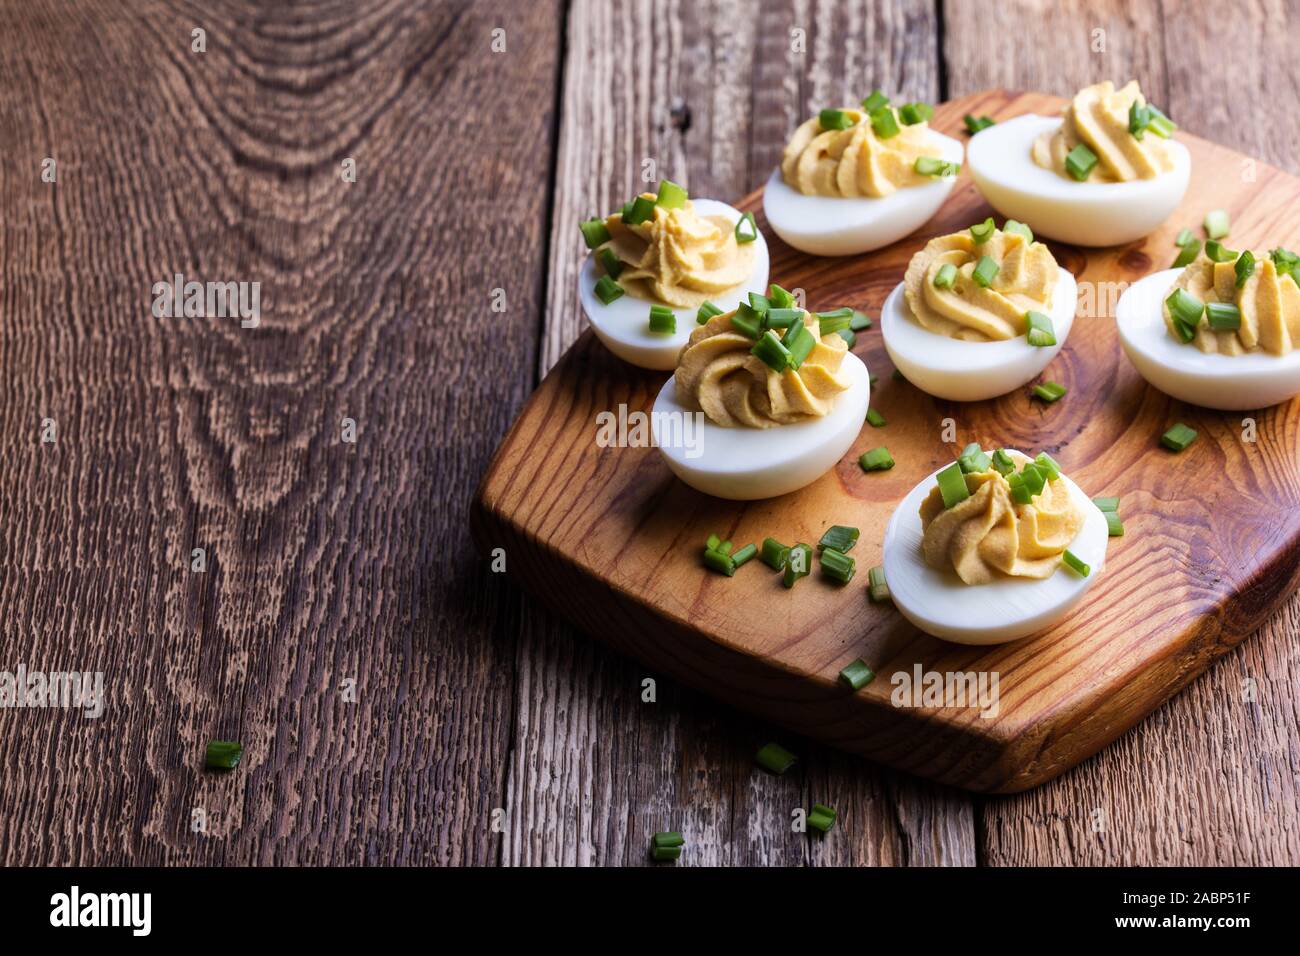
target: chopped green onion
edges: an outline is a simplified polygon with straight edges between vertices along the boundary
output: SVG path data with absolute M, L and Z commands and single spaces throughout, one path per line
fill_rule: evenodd
M 867 423 L 876 428 L 880 428 L 885 426 L 887 422 L 879 412 L 873 408 L 869 408 L 866 417 Z
M 1034 386 L 1033 390 L 1033 394 L 1046 403 L 1052 403 L 1058 400 L 1065 395 L 1068 391 L 1066 387 L 1058 383 L 1050 381 L 1045 381 Z
M 855 559 L 834 548 L 824 548 L 821 554 L 821 568 L 823 575 L 841 584 L 848 584 L 856 573 L 856 564 Z
M 600 277 L 596 283 L 594 291 L 603 304 L 607 305 L 624 295 L 624 291 L 618 283 L 607 275 Z
M 1197 432 L 1181 422 L 1172 427 L 1161 436 L 1160 441 L 1163 446 L 1177 452 L 1185 450 L 1197 437 Z
M 890 101 L 879 89 L 875 89 L 868 97 L 863 100 L 861 104 L 864 111 L 870 113 L 876 110 L 889 105 Z
M 638 196 L 632 202 L 630 214 L 623 217 L 624 224 L 635 225 L 643 223 L 653 217 L 656 200 L 645 196 Z
M 797 761 L 797 756 L 775 742 L 764 745 L 757 753 L 755 759 L 758 765 L 764 769 L 776 775 L 781 775 L 787 772 Z
M 1298 267 L 1300 267 L 1300 257 L 1283 248 L 1279 247 L 1269 251 L 1269 255 L 1274 263 L 1279 278 L 1289 274 L 1295 279 L 1297 278 Z M 1300 280 L 1296 283 L 1300 285 Z
M 1197 239 L 1193 239 L 1189 242 L 1181 245 L 1180 252 L 1172 264 L 1170 268 L 1182 268 L 1188 265 L 1196 259 L 1201 249 L 1202 243 Z
M 655 833 L 653 839 L 653 846 L 666 848 L 679 847 L 683 846 L 685 841 L 681 833 L 673 831 Z
M 1245 250 L 1237 259 L 1234 268 L 1236 278 L 1235 281 L 1236 288 L 1242 288 L 1248 280 L 1253 274 L 1255 269 L 1255 259 L 1253 253 L 1249 250 Z
M 891 469 L 896 463 L 887 449 L 883 446 L 871 450 L 860 456 L 859 463 L 861 468 L 867 472 Z
M 1208 238 L 1216 240 L 1221 239 L 1229 234 L 1230 226 L 1229 214 L 1223 209 L 1214 209 L 1206 214 L 1203 224 L 1204 229 Z
M 975 282 L 983 288 L 988 288 L 1000 270 L 998 263 L 990 256 L 982 255 L 975 266 L 972 276 Z
M 793 326 L 803 326 L 802 318 L 804 314 L 803 310 L 795 308 L 777 308 L 773 307 L 764 312 L 766 326 L 773 328 L 789 328 Z
M 1229 249 L 1216 240 L 1208 240 L 1205 244 L 1205 251 L 1208 258 L 1217 263 L 1228 262 L 1235 260 L 1239 255 L 1237 251 Z
M 214 741 L 207 742 L 205 753 L 205 766 L 209 768 L 222 769 L 234 769 L 239 763 L 243 755 L 243 747 L 241 743 L 234 741 Z
M 914 125 L 927 121 L 932 118 L 934 110 L 929 103 L 908 103 L 899 108 L 899 117 L 905 125 Z
M 958 465 L 963 473 L 975 473 L 988 471 L 991 466 L 991 460 L 978 443 L 970 443 L 964 449 L 957 461 Z
M 697 323 L 702 325 L 707 323 L 710 319 L 718 315 L 722 314 L 722 310 L 715 304 L 709 301 L 705 301 L 699 308 L 697 312 Z
M 742 566 L 754 557 L 758 551 L 757 547 L 751 543 L 735 551 L 731 556 L 735 567 L 738 568 Z
M 877 676 L 861 659 L 857 659 L 842 669 L 839 675 L 840 681 L 855 691 L 870 683 Z
M 1123 536 L 1124 530 L 1122 522 L 1119 515 L 1114 511 L 1104 513 L 1107 525 L 1109 537 Z
M 737 222 L 734 231 L 734 235 L 735 239 L 738 244 L 747 244 L 755 241 L 758 235 L 758 230 L 752 212 L 745 212 Z M 747 227 L 747 231 L 742 232 L 742 227 Z
M 716 548 L 720 553 L 730 555 L 733 546 L 731 540 L 724 540 Z
M 851 319 L 850 328 L 854 331 L 862 331 L 872 327 L 872 319 L 864 313 L 855 309 Z
M 993 234 L 996 227 L 992 217 L 988 217 L 984 222 L 970 226 L 970 232 L 973 240 L 976 245 L 984 244 Z
M 1025 317 L 1027 328 L 1027 340 L 1029 345 L 1037 347 L 1049 347 L 1057 344 L 1054 328 L 1051 318 L 1046 314 L 1031 310 L 1026 313 Z
M 819 123 L 822 129 L 827 131 L 847 129 L 854 125 L 854 121 L 844 112 L 838 109 L 822 109 L 819 113 Z
M 629 218 L 632 214 L 635 200 L 630 200 L 621 207 L 620 216 L 621 220 L 626 224 Z
M 891 378 L 896 381 L 904 382 L 907 381 L 905 376 L 899 368 L 894 368 L 891 374 Z
M 872 602 L 881 603 L 892 599 L 892 597 L 885 578 L 883 566 L 874 566 L 868 571 L 869 587 L 869 597 Z
M 991 458 L 991 464 L 993 468 L 1005 477 L 1011 474 L 1015 471 L 1015 462 L 1004 449 L 999 448 L 993 454 Z
M 852 309 L 845 307 L 831 311 L 815 313 L 819 322 L 820 335 L 824 336 L 851 328 L 854 313 Z
M 988 127 L 995 125 L 995 121 L 987 116 L 976 117 L 971 114 L 964 115 L 964 123 L 969 133 L 973 135 Z
M 1068 549 L 1064 551 L 1062 558 L 1063 563 L 1080 576 L 1087 577 L 1090 575 L 1090 566 L 1085 563 Z
M 750 291 L 747 295 L 749 305 L 757 312 L 766 312 L 771 308 L 772 304 L 768 298 L 760 293 Z
M 877 137 L 882 140 L 891 138 L 899 134 L 900 130 L 893 111 L 885 105 L 871 112 L 870 117 L 872 127 Z
M 609 241 L 611 237 L 605 222 L 601 219 L 595 218 L 578 223 L 588 249 L 595 249 Z
M 1176 124 L 1153 104 L 1147 103 L 1147 110 L 1150 118 L 1146 128 L 1163 138 L 1169 138 L 1174 130 L 1178 128 Z
M 706 549 L 703 553 L 703 561 L 706 567 L 729 578 L 734 575 L 736 566 L 733 558 L 720 550 Z
M 959 463 L 955 462 L 935 475 L 944 504 L 945 508 L 950 508 L 964 501 L 970 497 L 964 474 Z
M 857 527 L 834 525 L 825 532 L 819 541 L 818 547 L 822 549 L 830 548 L 843 553 L 850 551 L 859 539 L 860 532 Z
M 769 537 L 764 539 L 760 555 L 760 560 L 774 570 L 779 571 L 783 570 L 791 550 L 789 546 L 784 545 L 775 539 Z
M 960 165 L 934 157 L 923 156 L 917 158 L 913 165 L 914 171 L 919 174 L 938 178 L 956 175 L 960 170 Z
M 869 384 L 873 387 L 878 383 L 878 377 L 875 373 L 869 372 Z
M 808 544 L 799 543 L 792 547 L 787 559 L 783 576 L 783 585 L 787 588 L 793 588 L 798 579 L 808 575 L 811 570 L 811 566 L 813 550 Z
M 1205 310 L 1205 304 L 1182 288 L 1176 288 L 1166 300 L 1172 317 L 1184 327 L 1179 329 L 1180 333 L 1190 333 L 1181 335 L 1185 341 L 1189 341 Z
M 1209 328 L 1215 331 L 1235 331 L 1241 328 L 1241 314 L 1237 305 L 1229 303 L 1211 302 L 1206 304 L 1206 315 Z
M 818 343 L 817 339 L 803 322 L 797 322 L 790 326 L 781 343 L 788 351 L 789 356 L 787 363 L 789 367 L 796 370 L 800 368 L 803 362 Z
M 651 858 L 656 861 L 675 861 L 680 857 L 682 850 L 681 846 L 669 847 L 652 846 L 651 851 Z
M 1009 219 L 1004 223 L 1003 230 L 1004 233 L 1020 235 L 1029 243 L 1034 242 L 1034 236 L 1030 227 L 1026 224 L 1013 219 Z
M 671 308 L 657 305 L 652 305 L 649 312 L 649 332 L 657 334 L 676 334 L 676 316 Z
M 711 533 L 706 541 L 705 550 L 716 550 L 721 546 L 722 541 L 717 534 Z
M 840 329 L 836 334 L 842 337 L 847 344 L 848 348 L 851 349 L 856 345 L 856 336 L 852 329 Z
M 1019 473 L 1022 480 L 1031 497 L 1042 493 L 1046 485 L 1047 477 L 1043 470 L 1031 462 L 1025 465 Z
M 755 345 L 750 351 L 766 365 L 775 372 L 782 373 L 791 365 L 792 357 L 789 350 L 773 332 L 769 330 L 761 335 Z
M 733 328 L 750 338 L 756 339 L 763 334 L 763 313 L 757 312 L 745 303 L 740 303 L 731 316 L 730 321 Z
M 1129 131 L 1136 139 L 1141 140 L 1151 119 L 1150 110 L 1144 105 L 1140 105 L 1136 99 L 1130 106 L 1129 115 Z
M 1175 245 L 1179 247 L 1185 246 L 1196 240 L 1192 231 L 1190 228 L 1184 227 L 1179 232 L 1175 240 Z
M 1095 506 L 1103 512 L 1117 512 L 1120 501 L 1120 497 L 1099 497 L 1091 499 Z
M 955 281 L 958 271 L 955 265 L 951 263 L 945 263 L 940 267 L 933 280 L 933 284 L 936 288 L 951 289 Z
M 656 201 L 657 205 L 667 209 L 680 208 L 684 206 L 689 197 L 686 189 L 670 181 L 665 180 L 660 183 Z
M 1085 143 L 1078 143 L 1067 155 L 1065 161 L 1065 167 L 1070 176 L 1078 181 L 1086 181 L 1098 161 L 1098 157 Z
M 1039 471 L 1045 474 L 1047 480 L 1051 481 L 1059 478 L 1061 474 L 1061 470 L 1059 465 L 1050 455 L 1045 452 L 1040 452 L 1035 459 L 1035 464 Z
M 796 301 L 793 294 L 776 284 L 769 284 L 768 297 L 772 307 L 776 308 L 787 309 L 795 307 Z
M 1005 476 L 1009 486 L 1012 499 L 1017 503 L 1022 504 L 1030 504 L 1032 499 L 1032 494 L 1021 473 L 1012 473 Z
M 598 261 L 601 263 L 606 275 L 615 280 L 624 268 L 623 264 L 611 248 L 601 248 L 597 255 Z
M 820 804 L 815 804 L 807 816 L 807 825 L 823 834 L 828 832 L 833 828 L 836 821 L 836 812 L 833 808 Z

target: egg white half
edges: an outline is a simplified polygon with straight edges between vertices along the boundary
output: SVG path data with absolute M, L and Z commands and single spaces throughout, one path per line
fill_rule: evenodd
M 1029 114 L 990 126 L 973 136 L 967 148 L 967 162 L 979 191 L 1002 216 L 1027 223 L 1035 234 L 1082 246 L 1111 246 L 1135 241 L 1153 232 L 1179 207 L 1190 179 L 1191 160 L 1187 147 L 1173 139 L 1168 141 L 1175 168 L 1153 179 L 1124 182 L 1078 182 L 1037 165 L 1030 156 L 1033 144 L 1042 133 L 1056 130 L 1064 120 Z
M 1057 341 L 1054 346 L 1032 347 L 1025 336 L 994 342 L 974 342 L 955 339 L 926 330 L 913 318 L 901 282 L 889 295 L 881 309 L 881 330 L 885 347 L 895 365 L 912 384 L 935 397 L 955 401 L 978 401 L 1004 394 L 1026 384 L 1040 374 L 1063 347 L 1073 324 L 1077 297 L 1077 284 L 1071 273 L 1060 267 L 1060 277 L 1054 290 L 1049 312 Z
M 845 354 L 840 372 L 851 381 L 848 389 L 837 396 L 830 413 L 818 419 L 764 429 L 718 426 L 698 413 L 689 412 L 677 400 L 675 378 L 668 378 L 653 406 L 652 426 L 655 442 L 671 470 L 685 483 L 703 493 L 730 500 L 751 500 L 775 497 L 802 488 L 833 468 L 853 444 L 863 427 L 870 399 L 870 381 L 867 367 L 852 353 Z M 697 448 L 693 450 L 680 441 L 673 441 L 664 416 L 671 416 L 680 435 L 682 417 L 698 414 Z
M 1162 307 L 1182 269 L 1170 269 L 1147 276 L 1130 286 L 1121 297 L 1115 311 L 1121 346 L 1145 380 L 1157 389 L 1184 402 L 1221 410 L 1252 410 L 1279 404 L 1300 393 L 1300 348 L 1279 357 L 1262 352 L 1233 356 L 1202 353 L 1195 345 L 1180 343 L 1167 333 Z
M 1104 515 L 1068 476 L 1063 476 L 1066 486 L 1085 514 L 1084 525 L 1068 549 L 1092 569 L 1085 579 L 1064 565 L 1046 579 L 1007 578 L 980 585 L 966 585 L 952 570 L 935 571 L 926 564 L 921 550 L 923 531 L 918 509 L 936 483 L 937 471 L 917 485 L 897 506 L 886 529 L 883 551 L 883 569 L 894 604 L 907 620 L 926 633 L 955 643 L 971 645 L 998 644 L 1026 637 L 1050 628 L 1076 606 L 1103 571 L 1109 530 Z
M 786 184 L 778 166 L 764 187 L 764 211 L 768 224 L 790 246 L 810 254 L 830 256 L 852 255 L 884 247 L 912 233 L 932 217 L 952 190 L 957 176 L 944 177 L 917 186 L 901 188 L 887 196 L 875 198 L 811 196 L 803 194 Z M 937 152 L 944 161 L 961 164 L 963 157 L 962 142 L 929 130 Z
M 678 357 L 692 330 L 697 327 L 697 308 L 673 309 L 676 319 L 676 331 L 672 334 L 657 334 L 649 331 L 649 312 L 652 302 L 625 294 L 606 306 L 595 294 L 595 284 L 604 273 L 593 252 L 585 260 L 579 274 L 579 293 L 583 310 L 595 333 L 605 346 L 625 361 L 643 368 L 663 371 L 675 368 Z M 753 244 L 755 252 L 752 274 L 736 293 L 711 299 L 725 313 L 747 299 L 748 292 L 764 294 L 768 288 L 769 254 L 766 242 L 760 230 Z M 734 225 L 743 215 L 731 205 L 715 200 L 695 199 L 693 203 L 698 216 L 725 216 Z

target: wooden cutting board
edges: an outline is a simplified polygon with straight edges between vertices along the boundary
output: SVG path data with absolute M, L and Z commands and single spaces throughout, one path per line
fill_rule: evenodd
M 541 384 L 504 440 L 478 490 L 472 511 L 473 537 L 484 556 L 504 553 L 507 572 L 541 600 L 595 636 L 683 682 L 796 731 L 915 774 L 974 790 L 1012 793 L 1048 780 L 1110 743 L 1258 627 L 1300 581 L 1300 400 L 1254 413 L 1215 412 L 1177 402 L 1147 386 L 1121 352 L 1112 318 L 1120 284 L 1170 266 L 1181 227 L 1196 229 L 1210 207 L 1230 211 L 1233 248 L 1300 247 L 1300 179 L 1180 131 L 1193 156 L 1191 185 L 1182 208 L 1142 244 L 1096 251 L 1050 243 L 1057 260 L 1102 300 L 1092 317 L 1080 313 L 1064 348 L 1042 376 L 1068 386 L 1067 398 L 1047 407 L 1023 390 L 987 402 L 941 402 L 894 378 L 877 326 L 860 334 L 854 350 L 879 378 L 871 402 L 889 421 L 884 429 L 867 428 L 833 471 L 799 492 L 763 502 L 735 503 L 701 495 L 676 480 L 652 447 L 599 448 L 596 417 L 601 411 L 648 410 L 668 373 L 643 372 L 612 356 L 586 331 Z M 879 563 L 884 529 L 896 501 L 969 442 L 1049 452 L 1089 496 L 1119 495 L 1126 536 L 1110 539 L 1106 568 L 1083 605 L 1049 632 L 1027 641 L 985 648 L 953 646 L 915 631 L 892 607 L 869 604 L 865 569 Z M 921 231 L 886 249 L 854 258 L 816 258 L 790 249 L 765 228 L 760 191 L 737 204 L 756 213 L 772 252 L 771 282 L 805 289 L 812 310 L 851 305 L 875 317 L 915 251 L 932 236 L 956 231 L 993 213 L 964 171 L 947 204 Z M 858 577 L 841 589 L 812 574 L 790 591 L 757 559 L 728 579 L 703 569 L 699 551 L 712 531 L 740 546 L 767 537 L 815 544 L 827 525 L 859 526 Z M 896 680 L 920 673 L 997 673 L 999 697 L 995 716 L 971 706 L 894 706 Z M 932 121 L 937 130 L 964 138 L 962 115 L 1056 114 L 1064 101 L 1044 95 L 993 91 L 943 104 Z M 1176 456 L 1159 447 L 1159 435 L 1180 420 L 1201 434 L 1188 451 Z M 840 669 L 861 657 L 880 675 L 858 693 L 836 683 Z M 878 444 L 888 446 L 898 464 L 888 472 L 864 474 L 856 458 Z M 941 441 L 946 418 L 956 425 L 956 442 Z M 576 233 L 573 255 L 586 254 Z

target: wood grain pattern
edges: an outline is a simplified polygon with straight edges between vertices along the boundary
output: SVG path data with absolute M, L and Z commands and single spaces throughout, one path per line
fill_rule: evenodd
M 843 747 L 925 776 L 977 790 L 1016 792 L 1051 778 L 1116 738 L 1261 623 L 1300 578 L 1300 401 L 1258 412 L 1259 442 L 1240 441 L 1238 416 L 1182 406 L 1146 386 L 1120 354 L 1111 314 L 1080 315 L 1073 335 L 1045 375 L 1070 387 L 1071 399 L 1044 410 L 1022 391 L 986 403 L 938 403 L 908 384 L 890 380 L 878 328 L 861 336 L 856 352 L 882 376 L 872 402 L 892 424 L 883 433 L 899 465 L 884 474 L 862 475 L 855 457 L 881 438 L 865 433 L 833 472 L 799 492 L 771 501 L 737 504 L 701 496 L 673 479 L 653 449 L 600 449 L 595 442 L 595 413 L 626 402 L 628 409 L 648 408 L 665 376 L 631 370 L 588 337 L 575 346 L 533 397 L 483 482 L 475 518 L 481 549 L 508 538 L 518 579 L 612 644 L 744 708 Z M 855 556 L 864 567 L 879 563 L 880 540 L 896 500 L 969 441 L 1050 452 L 1087 493 L 1124 495 L 1127 535 L 1110 543 L 1106 576 L 1083 605 L 1040 639 L 987 649 L 958 649 L 918 634 L 893 611 L 864 607 L 863 587 L 810 586 L 794 597 L 761 571 L 726 580 L 701 571 L 696 544 L 714 530 L 732 540 L 815 541 L 826 525 L 839 521 L 863 528 Z M 1144 276 L 1210 192 L 1238 211 L 1235 238 L 1244 245 L 1294 244 L 1300 228 L 1278 210 L 1300 207 L 1300 181 L 1261 163 L 1257 183 L 1232 182 L 1240 158 L 1227 149 L 1185 136 L 1194 158 L 1189 198 L 1171 222 L 1133 248 L 1089 251 L 1054 245 L 1058 260 L 1087 288 Z M 772 278 L 791 288 L 806 288 L 813 309 L 846 304 L 875 312 L 926 237 L 959 229 L 991 212 L 967 180 L 921 233 L 868 257 L 817 260 L 772 241 Z M 890 676 L 918 664 L 928 671 L 999 672 L 1001 712 L 984 721 L 967 708 L 898 708 L 890 704 Z M 954 134 L 966 111 L 998 117 L 1060 111 L 1061 99 L 990 92 L 942 105 L 934 125 Z M 1199 429 L 1204 445 L 1173 462 L 1157 438 L 1176 419 Z M 856 695 L 836 687 L 836 674 L 860 656 L 883 677 Z M 1226 492 L 1209 500 L 1186 493 L 1212 480 Z M 946 418 L 958 425 L 955 445 L 939 443 Z M 742 206 L 760 209 L 755 195 Z

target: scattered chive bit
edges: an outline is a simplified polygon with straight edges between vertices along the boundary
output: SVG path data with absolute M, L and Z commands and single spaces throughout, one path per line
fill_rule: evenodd
M 1063 552 L 1062 559 L 1063 563 L 1080 576 L 1087 578 L 1090 574 L 1090 566 L 1082 561 L 1080 558 L 1067 549 Z
M 608 305 L 624 295 L 624 290 L 618 283 L 609 276 L 605 275 L 600 277 L 596 283 L 594 291 L 603 304 Z
M 757 312 L 764 313 L 771 309 L 772 305 L 770 299 L 758 292 L 748 292 L 747 299 L 750 306 Z
M 808 545 L 801 542 L 791 548 L 785 566 L 783 576 L 783 584 L 787 589 L 793 588 L 798 579 L 810 574 L 813 549 Z
M 921 156 L 916 159 L 913 165 L 914 170 L 917 174 L 939 178 L 956 175 L 960 172 L 960 164 L 952 163 L 936 157 Z
M 990 238 L 995 230 L 995 224 L 992 217 L 987 217 L 985 221 L 971 226 L 970 231 L 973 240 L 976 245 L 982 244 Z
M 1150 117 L 1146 128 L 1162 138 L 1168 139 L 1178 127 L 1172 120 L 1153 104 L 1148 103 L 1146 108 Z
M 611 237 L 604 220 L 596 218 L 578 223 L 588 249 L 595 249 L 609 241 Z
M 1142 140 L 1151 118 L 1150 110 L 1144 105 L 1140 105 L 1136 99 L 1131 105 L 1129 111 L 1129 131 L 1135 139 Z
M 776 335 L 773 331 L 769 330 L 760 335 L 754 347 L 749 351 L 775 372 L 782 373 L 790 364 L 792 356 L 789 350 Z
M 714 533 L 711 533 L 706 541 L 705 550 L 717 550 L 720 546 L 722 542 L 718 535 Z
M 654 834 L 653 841 L 653 846 L 660 847 L 680 847 L 684 845 L 684 839 L 681 833 L 676 831 L 662 831 Z
M 969 443 L 963 450 L 957 461 L 958 466 L 963 474 L 988 471 L 991 466 L 991 460 L 978 443 Z
M 860 532 L 857 527 L 834 525 L 827 529 L 822 536 L 817 547 L 821 549 L 830 548 L 843 553 L 850 551 L 859 539 Z
M 958 271 L 955 265 L 951 263 L 944 263 L 936 273 L 932 283 L 936 288 L 951 289 L 955 281 Z
M 672 831 L 656 832 L 652 838 L 651 851 L 651 858 L 657 861 L 675 860 L 679 858 L 684 844 L 684 838 L 680 832 Z
M 716 550 L 723 554 L 728 555 L 731 553 L 733 546 L 731 540 L 724 540 L 717 546 Z
M 622 217 L 626 225 L 637 225 L 645 222 L 653 217 L 656 200 L 643 195 L 637 197 L 633 200 L 630 215 Z
M 1235 278 L 1235 286 L 1241 289 L 1253 274 L 1255 269 L 1255 259 L 1253 254 L 1249 249 L 1241 253 L 1234 264 Z
M 891 100 L 878 89 L 874 89 L 870 95 L 861 102 L 861 106 L 865 112 L 870 113 L 876 110 L 889 105 Z
M 866 422 L 873 427 L 878 428 L 885 427 L 887 423 L 883 416 L 873 408 L 869 408 L 866 417 Z
M 934 110 L 930 104 L 917 102 L 905 104 L 899 108 L 899 117 L 905 125 L 916 125 L 932 118 Z
M 970 497 L 964 474 L 959 463 L 956 462 L 937 473 L 936 480 L 941 493 L 945 508 L 950 508 Z
M 684 206 L 689 197 L 687 190 L 671 181 L 665 180 L 660 183 L 656 201 L 657 205 L 667 209 L 680 208 Z
M 896 367 L 891 374 L 893 380 L 902 382 L 906 381 L 906 378 L 901 371 Z
M 1013 501 L 1020 504 L 1031 504 L 1032 494 L 1026 483 L 1022 473 L 1011 472 L 1005 476 L 1008 483 Z
M 1182 452 L 1197 438 L 1197 432 L 1181 422 L 1174 425 L 1161 436 L 1160 441 L 1163 446 L 1176 452 Z
M 1030 463 L 1025 465 L 1019 473 L 1025 486 L 1031 497 L 1041 494 L 1046 485 L 1047 477 L 1043 469 L 1035 464 Z
M 877 375 L 875 373 L 869 372 L 869 382 L 870 386 L 874 388 L 879 380 Z
M 1003 230 L 1004 233 L 1020 235 L 1029 243 L 1034 242 L 1034 236 L 1031 228 L 1026 224 L 1013 219 L 1009 219 L 1004 223 Z
M 1004 449 L 999 448 L 993 454 L 991 460 L 991 464 L 993 468 L 1005 477 L 1011 475 L 1015 470 L 1015 462 Z
M 1034 462 L 1038 470 L 1046 475 L 1047 480 L 1056 480 L 1060 478 L 1061 472 L 1059 464 L 1046 452 L 1040 452 L 1036 457 Z
M 1118 512 L 1118 509 L 1120 501 L 1120 497 L 1097 497 L 1092 500 L 1095 506 L 1104 513 Z
M 703 559 L 705 566 L 716 572 L 729 577 L 734 576 L 736 565 L 734 560 L 730 555 L 718 550 L 706 549 L 703 553 Z
M 1182 244 L 1179 254 L 1172 263 L 1171 268 L 1182 268 L 1192 263 L 1197 257 L 1201 249 L 1202 244 L 1200 240 L 1193 238 L 1188 243 Z
M 764 313 L 766 325 L 771 328 L 788 328 L 796 324 L 802 325 L 803 310 L 795 308 L 777 307 L 773 306 Z
M 612 279 L 616 279 L 623 269 L 623 264 L 611 248 L 606 247 L 601 249 L 597 255 L 598 260 L 601 264 L 606 274 Z
M 731 556 L 735 569 L 741 567 L 755 556 L 758 552 L 757 547 L 752 543 L 744 546 L 733 553 Z
M 1053 323 L 1049 315 L 1031 310 L 1026 313 L 1025 317 L 1027 328 L 1027 341 L 1030 346 L 1041 347 L 1049 347 L 1057 344 Z
M 972 277 L 976 283 L 983 288 L 988 288 L 1000 270 L 998 263 L 990 256 L 982 255 L 973 270 Z
M 1231 303 L 1209 302 L 1206 306 L 1206 315 L 1209 328 L 1215 331 L 1234 331 L 1241 328 L 1241 314 L 1238 306 Z
M 1229 249 L 1217 240 L 1208 240 L 1205 244 L 1205 251 L 1208 258 L 1217 263 L 1228 262 L 1235 260 L 1239 254 L 1237 251 Z
M 1195 240 L 1194 234 L 1190 228 L 1184 227 L 1179 232 L 1175 240 L 1175 245 L 1179 247 L 1183 247 L 1189 244 Z
M 1074 147 L 1067 155 L 1065 161 L 1065 167 L 1070 176 L 1077 181 L 1086 181 L 1098 161 L 1097 155 L 1085 144 L 1081 142 Z
M 835 333 L 842 337 L 847 344 L 848 348 L 851 349 L 856 345 L 856 335 L 851 328 L 849 329 L 842 329 Z
M 782 544 L 774 538 L 768 537 L 763 540 L 760 556 L 760 560 L 772 569 L 778 571 L 784 570 L 791 548 Z
M 1230 229 L 1230 222 L 1228 212 L 1223 209 L 1214 209 L 1207 213 L 1204 219 L 1203 226 L 1208 239 L 1218 240 L 1228 236 Z
M 971 114 L 964 115 L 964 121 L 967 131 L 973 135 L 988 127 L 995 125 L 995 121 L 987 116 L 976 117 Z
M 1033 394 L 1046 403 L 1054 403 L 1066 394 L 1068 390 L 1064 385 L 1051 381 L 1045 381 L 1034 386 L 1033 390 Z
M 664 847 L 658 846 L 651 846 L 651 858 L 656 861 L 675 861 L 680 857 L 682 850 L 681 846 Z
M 1109 537 L 1124 536 L 1124 530 L 1122 522 L 1119 515 L 1113 511 L 1103 512 L 1107 525 Z
M 758 232 L 753 213 L 751 212 L 745 212 L 737 222 L 734 231 L 734 235 L 735 239 L 738 244 L 747 244 L 756 240 Z M 746 227 L 746 231 L 742 232 L 742 227 Z
M 207 742 L 205 754 L 205 767 L 219 769 L 234 769 L 239 763 L 243 755 L 243 747 L 241 743 L 234 741 L 213 741 Z
M 757 753 L 755 759 L 758 765 L 764 769 L 776 775 L 784 775 L 797 761 L 797 756 L 775 742 L 764 745 Z
M 630 200 L 620 209 L 620 219 L 626 224 L 631 216 L 634 205 L 634 200 Z
M 780 286 L 775 284 L 769 284 L 768 298 L 774 308 L 780 308 L 787 309 L 795 307 L 796 303 L 795 297 L 792 293 Z
M 822 550 L 820 558 L 820 565 L 823 576 L 827 577 L 841 584 L 846 584 L 850 582 L 856 573 L 856 563 L 855 559 L 834 548 L 827 547 Z
M 864 453 L 859 460 L 860 467 L 866 472 L 887 470 L 894 467 L 895 462 L 887 448 L 882 446 Z
M 833 808 L 820 804 L 815 804 L 807 817 L 807 825 L 812 828 L 824 834 L 828 832 L 834 827 L 836 820 L 836 812 Z
M 869 597 L 872 602 L 879 603 L 891 600 L 891 595 L 885 579 L 883 565 L 870 568 L 868 573 L 869 585 Z
M 817 344 L 817 338 L 802 322 L 792 323 L 780 342 L 788 351 L 790 356 L 789 367 L 796 370 L 800 368 L 803 362 Z
M 1291 275 L 1294 281 L 1300 284 L 1300 278 L 1298 274 L 1300 270 L 1300 257 L 1282 247 L 1270 250 L 1269 255 L 1274 263 L 1279 278 L 1285 275 Z
M 819 123 L 822 129 L 826 131 L 847 129 L 854 125 L 853 121 L 843 110 L 827 108 L 819 111 Z
M 839 680 L 853 690 L 858 690 L 872 681 L 876 675 L 861 659 L 857 659 L 841 670 L 839 674 Z
M 883 140 L 891 138 L 899 134 L 900 129 L 892 109 L 883 105 L 870 113 L 870 119 L 873 130 L 878 138 Z
M 842 330 L 851 328 L 854 313 L 852 309 L 846 307 L 830 311 L 814 313 L 818 318 L 820 334 L 823 336 L 838 332 Z
M 1175 329 L 1183 342 L 1188 343 L 1194 338 L 1196 328 L 1205 310 L 1205 304 L 1182 288 L 1176 288 L 1165 301 L 1174 321 Z
M 733 328 L 752 339 L 756 339 L 763 334 L 763 313 L 757 312 L 745 303 L 740 303 L 731 315 L 730 322 Z
M 652 305 L 649 311 L 649 332 L 656 334 L 676 334 L 676 316 L 672 309 L 666 306 Z
M 710 301 L 705 301 L 699 308 L 697 312 L 697 323 L 702 325 L 707 323 L 713 317 L 723 314 L 723 311 L 715 304 Z
M 858 332 L 872 327 L 873 323 L 871 318 L 863 312 L 857 310 L 853 310 L 850 326 L 851 330 Z

